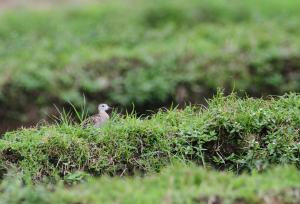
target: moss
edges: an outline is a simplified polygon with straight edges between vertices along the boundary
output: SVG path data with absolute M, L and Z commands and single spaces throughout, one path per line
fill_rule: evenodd
M 231 172 L 217 172 L 212 170 L 195 167 L 194 165 L 184 165 L 175 163 L 164 170 L 161 173 L 142 178 L 141 177 L 121 178 L 113 178 L 105 176 L 101 178 L 90 178 L 81 184 L 65 187 L 60 183 L 56 185 L 37 185 L 33 186 L 23 185 L 18 178 L 7 177 L 0 185 L 1 192 L 0 197 L 1 201 L 5 203 L 58 203 L 64 204 L 79 203 L 165 203 L 214 203 L 221 204 L 230 203 L 237 204 L 244 203 L 267 204 L 271 202 L 286 204 L 295 204 L 300 201 L 299 192 L 300 188 L 299 183 L 299 170 L 293 167 L 286 166 L 273 168 L 261 174 L 254 172 L 250 174 L 244 174 L 237 176 Z M 75 183 L 82 174 L 77 173 L 70 177 Z
M 255 169 L 261 171 L 274 164 L 294 164 L 299 166 L 299 149 L 300 99 L 298 94 L 292 94 L 266 100 L 249 98 L 245 99 L 239 99 L 233 94 L 226 97 L 219 93 L 215 98 L 209 101 L 207 108 L 199 107 L 187 107 L 182 110 L 175 109 L 169 110 L 162 110 L 148 118 L 138 118 L 134 113 L 123 116 L 115 115 L 107 125 L 100 129 L 89 128 L 84 129 L 78 124 L 64 123 L 56 125 L 47 125 L 36 128 L 19 130 L 14 132 L 6 133 L 0 141 L 0 147 L 1 159 L 7 171 L 13 166 L 39 180 L 45 177 L 54 177 L 58 174 L 63 177 L 71 173 L 79 170 L 95 175 L 129 175 L 149 173 L 157 171 L 171 162 L 178 159 L 187 162 L 193 162 L 205 166 L 211 166 L 220 169 L 230 169 L 236 172 Z M 16 152 L 22 160 L 15 161 L 6 152 Z

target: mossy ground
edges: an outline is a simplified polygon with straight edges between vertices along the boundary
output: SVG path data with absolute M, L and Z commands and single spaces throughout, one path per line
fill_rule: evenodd
M 208 106 L 188 106 L 184 109 L 161 110 L 147 117 L 138 117 L 133 113 L 121 116 L 115 113 L 109 123 L 99 129 L 91 127 L 83 128 L 80 123 L 64 118 L 57 124 L 42 124 L 35 127 L 6 133 L 0 141 L 0 162 L 1 170 L 0 199 L 2 203 L 151 203 L 250 203 L 269 203 L 295 204 L 300 201 L 299 193 L 300 189 L 299 175 L 300 157 L 299 131 L 300 125 L 300 97 L 296 94 L 291 94 L 266 100 L 249 98 L 241 99 L 234 94 L 226 96 L 220 93 L 208 102 Z
M 299 166 L 299 135 L 300 113 L 300 99 L 298 94 L 292 94 L 267 100 L 249 98 L 245 99 L 239 99 L 233 94 L 226 97 L 219 93 L 215 98 L 209 101 L 207 108 L 200 106 L 191 106 L 181 110 L 176 109 L 168 110 L 162 110 L 146 118 L 138 118 L 134 113 L 123 116 L 115 115 L 107 125 L 100 129 L 90 128 L 82 128 L 80 124 L 66 122 L 55 125 L 43 125 L 29 129 L 22 129 L 18 131 L 6 133 L 0 141 L 1 165 L 3 170 L 14 167 L 36 180 L 40 180 L 45 177 L 53 177 L 57 175 L 64 177 L 75 171 L 82 171 L 95 175 L 129 175 L 149 173 L 157 171 L 169 164 L 174 160 L 181 160 L 185 162 L 193 162 L 206 167 L 211 166 L 220 169 L 229 169 L 238 173 L 242 171 L 255 169 L 262 170 L 273 164 L 294 164 Z
M 113 178 L 105 176 L 97 179 L 93 178 L 86 178 L 85 182 L 75 185 L 66 188 L 64 184 L 60 183 L 55 186 L 51 184 L 46 185 L 24 186 L 21 180 L 16 178 L 15 173 L 0 184 L 0 203 L 4 203 L 17 204 L 22 203 L 27 204 L 54 203 L 61 204 L 114 203 L 131 204 L 135 203 L 152 204 L 160 203 L 165 204 L 178 203 L 209 204 L 213 203 L 218 204 L 296 204 L 300 202 L 300 181 L 299 170 L 289 166 L 273 168 L 261 174 L 253 172 L 251 175 L 245 174 L 237 176 L 231 172 L 218 172 L 211 170 L 195 167 L 193 164 L 188 166 L 175 164 L 174 166 L 163 170 L 161 173 L 142 178 L 140 177 L 128 178 Z M 69 178 L 70 182 L 82 181 L 83 175 L 78 173 Z

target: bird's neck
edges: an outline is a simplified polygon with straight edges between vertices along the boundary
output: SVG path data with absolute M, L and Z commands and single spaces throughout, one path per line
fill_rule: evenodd
M 100 110 L 99 113 L 100 114 L 106 113 L 106 111 L 104 110 Z

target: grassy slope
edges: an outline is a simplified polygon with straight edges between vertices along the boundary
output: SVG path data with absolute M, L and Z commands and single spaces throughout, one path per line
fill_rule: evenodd
M 188 107 L 182 110 L 161 111 L 146 119 L 137 118 L 132 114 L 124 117 L 116 116 L 104 127 L 100 129 L 89 128 L 83 129 L 79 126 L 65 123 L 51 126 L 45 125 L 35 128 L 6 133 L 0 141 L 0 165 L 3 172 L 12 168 L 16 168 L 24 173 L 25 178 L 31 177 L 35 182 L 46 177 L 53 177 L 57 175 L 65 177 L 79 170 L 95 175 L 107 174 L 112 175 L 128 175 L 153 172 L 159 170 L 174 160 L 191 161 L 204 166 L 211 166 L 221 169 L 230 169 L 236 172 L 255 169 L 262 170 L 273 164 L 293 164 L 300 165 L 299 154 L 300 95 L 291 94 L 275 99 L 264 100 L 256 99 L 239 99 L 233 95 L 225 97 L 220 94 L 209 102 L 208 108 L 194 107 Z
M 67 100 L 79 105 L 83 92 L 91 101 L 104 100 L 125 105 L 153 103 L 163 103 L 172 98 L 179 102 L 183 100 L 176 90 L 183 86 L 190 100 L 199 101 L 200 96 L 214 90 L 219 86 L 229 89 L 235 87 L 240 90 L 245 90 L 251 94 L 280 94 L 290 90 L 299 91 L 299 51 L 300 47 L 299 34 L 299 4 L 293 0 L 283 1 L 278 0 L 233 2 L 229 5 L 226 0 L 203 1 L 189 1 L 188 5 L 183 0 L 154 2 L 140 1 L 129 6 L 121 2 L 115 3 L 106 3 L 93 7 L 53 10 L 48 12 L 30 11 L 8 12 L 0 15 L 0 104 L 7 111 L 0 114 L 6 117 L 22 119 L 20 112 L 35 112 L 27 105 L 34 102 L 33 107 L 39 107 L 38 113 L 47 113 L 49 106 L 53 101 L 63 103 Z
M 296 168 L 288 167 L 275 168 L 261 174 L 243 175 L 237 176 L 229 172 L 218 172 L 206 170 L 192 166 L 187 167 L 175 165 L 174 167 L 166 169 L 161 173 L 144 178 L 137 177 L 133 178 L 113 178 L 105 176 L 99 179 L 89 178 L 85 183 L 66 188 L 58 184 L 54 190 L 52 185 L 23 186 L 19 179 L 11 178 L 7 178 L 0 186 L 0 203 L 8 203 L 12 204 L 23 203 L 35 204 L 44 203 L 70 204 L 79 203 L 120 203 L 124 204 L 141 203 L 147 204 L 162 203 L 168 204 L 173 203 L 187 203 L 248 204 L 295 204 L 300 202 L 300 181 L 299 172 Z M 80 178 L 79 173 L 77 177 L 73 176 L 73 182 Z

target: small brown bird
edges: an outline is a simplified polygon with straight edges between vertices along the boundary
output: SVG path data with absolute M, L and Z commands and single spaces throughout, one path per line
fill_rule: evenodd
M 86 122 L 90 124 L 93 124 L 94 127 L 98 128 L 102 126 L 103 124 L 109 120 L 109 116 L 106 111 L 112 108 L 110 107 L 106 104 L 99 104 L 98 109 L 99 113 L 95 115 L 90 117 L 91 118 L 88 118 Z M 86 123 L 85 126 L 87 125 Z

